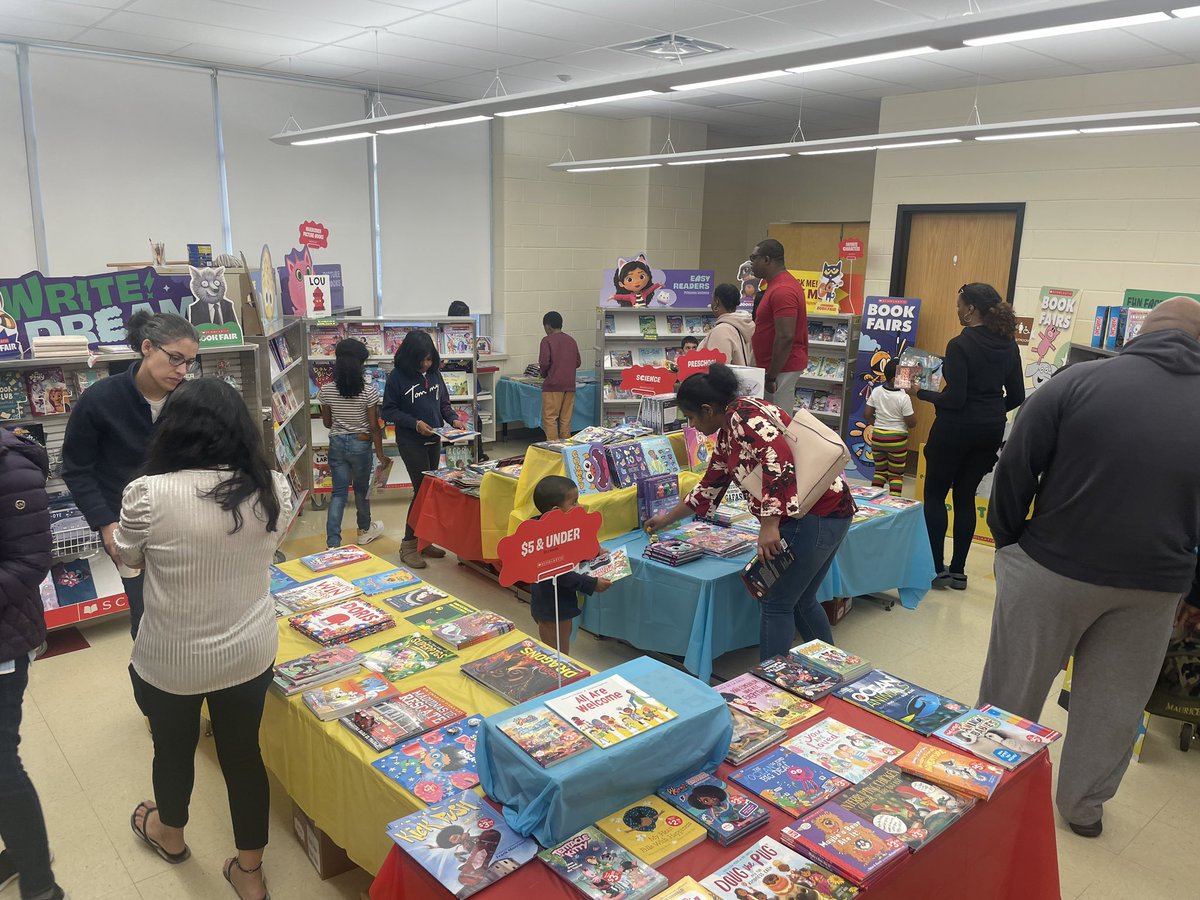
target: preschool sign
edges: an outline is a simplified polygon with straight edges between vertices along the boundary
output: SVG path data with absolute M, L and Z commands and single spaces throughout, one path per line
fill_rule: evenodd
M 159 275 L 151 266 L 139 269 L 111 272 L 93 275 L 53 277 L 34 270 L 18 278 L 0 279 L 0 300 L 6 313 L 15 321 L 22 348 L 29 349 L 31 337 L 45 336 L 81 335 L 86 337 L 90 345 L 123 343 L 126 338 L 125 322 L 135 311 L 166 312 L 184 315 L 193 300 L 188 277 Z

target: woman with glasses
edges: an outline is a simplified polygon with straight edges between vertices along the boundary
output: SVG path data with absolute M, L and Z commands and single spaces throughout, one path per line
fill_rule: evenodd
M 260 722 L 279 642 L 267 571 L 282 537 L 292 496 L 285 475 L 271 471 L 264 449 L 261 423 L 255 421 L 238 391 L 218 378 L 204 378 L 182 384 L 166 405 L 138 476 L 125 490 L 114 541 L 124 562 L 146 571 L 145 615 L 133 648 L 130 673 L 141 708 L 149 720 L 154 746 L 152 773 L 154 801 L 140 802 L 130 818 L 134 834 L 168 863 L 181 863 L 191 855 L 183 832 L 188 823 L 202 702 L 207 701 L 221 771 L 226 783 L 237 855 L 226 860 L 222 872 L 243 900 L 261 900 L 267 893 L 261 870 L 269 823 L 269 787 L 259 745 Z
M 129 603 L 131 634 L 136 638 L 143 610 L 143 575 L 123 565 L 115 547 L 114 535 L 120 515 L 122 493 L 142 463 L 166 399 L 195 367 L 199 347 L 197 330 L 185 319 L 175 314 L 139 311 L 126 322 L 129 346 L 142 357 L 123 373 L 98 381 L 78 397 L 67 424 L 63 447 L 63 480 L 89 525 L 101 533 L 105 550 L 117 565 Z

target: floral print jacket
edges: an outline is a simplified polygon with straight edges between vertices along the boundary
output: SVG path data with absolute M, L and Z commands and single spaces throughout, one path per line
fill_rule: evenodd
M 762 471 L 763 498 L 761 502 L 746 493 L 751 512 L 757 516 L 799 517 L 800 509 L 792 451 L 775 418 L 786 427 L 792 418 L 783 410 L 771 404 L 750 398 L 737 398 L 727 407 L 725 424 L 719 432 L 713 456 L 702 479 L 683 501 L 700 516 L 720 502 L 730 484 L 737 481 L 761 464 Z M 830 488 L 808 512 L 819 516 L 845 518 L 854 515 L 855 504 L 844 479 L 839 475 Z

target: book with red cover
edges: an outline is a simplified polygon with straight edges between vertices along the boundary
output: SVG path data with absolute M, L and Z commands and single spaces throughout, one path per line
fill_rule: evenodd
M 857 885 L 866 887 L 874 883 L 893 866 L 909 855 L 908 845 L 898 837 L 886 834 L 860 816 L 847 810 L 835 801 L 831 801 L 804 816 L 791 826 L 783 828 L 780 839 L 785 845 L 833 869 Z
M 377 751 L 387 750 L 403 741 L 466 716 L 466 712 L 427 688 L 421 687 L 390 700 L 386 700 L 356 711 L 349 716 L 341 719 L 341 724 Z

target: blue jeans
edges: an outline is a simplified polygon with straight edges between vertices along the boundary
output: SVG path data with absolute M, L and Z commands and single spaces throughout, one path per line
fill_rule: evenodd
M 342 546 L 341 525 L 351 483 L 353 483 L 358 530 L 362 531 L 368 529 L 371 523 L 371 513 L 369 499 L 373 461 L 373 442 L 360 440 L 356 435 L 330 435 L 329 462 L 332 479 L 332 494 L 327 514 L 327 547 Z
M 10 854 L 20 876 L 20 897 L 27 898 L 46 896 L 53 890 L 55 883 L 50 864 L 48 842 L 43 815 L 36 791 L 21 762 L 18 751 L 23 695 L 28 682 L 29 659 L 26 654 L 15 660 L 15 672 L 0 676 L 0 839 Z
M 820 517 L 810 514 L 799 519 L 789 518 L 780 524 L 780 535 L 795 555 L 795 560 L 761 601 L 760 618 L 760 659 L 765 660 L 775 655 L 786 654 L 793 645 L 795 631 L 799 632 L 803 641 L 818 639 L 833 643 L 832 630 L 823 608 L 817 599 L 817 590 L 831 566 L 835 555 L 851 524 L 851 518 Z

